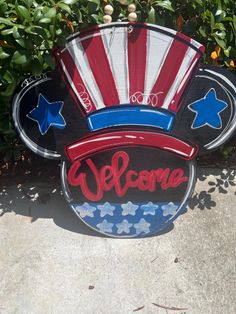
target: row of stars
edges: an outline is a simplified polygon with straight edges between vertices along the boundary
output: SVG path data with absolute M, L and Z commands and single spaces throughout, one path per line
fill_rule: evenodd
M 139 205 L 134 204 L 130 201 L 125 204 L 121 204 L 122 212 L 122 216 L 125 216 L 130 215 L 135 216 L 136 212 L 139 207 L 143 210 L 143 215 L 153 215 L 153 217 L 156 213 L 156 211 L 159 207 L 163 210 L 162 211 L 163 216 L 173 215 L 176 214 L 176 211 L 179 207 L 172 202 L 169 202 L 169 203 L 161 206 L 157 205 L 152 202 L 148 202 L 147 204 L 139 206 Z M 116 207 L 108 202 L 107 202 L 102 205 L 97 205 L 97 209 L 96 207 L 89 204 L 89 203 L 85 202 L 84 204 L 75 206 L 76 211 L 79 212 L 79 213 L 82 218 L 87 217 L 94 217 L 94 212 L 98 209 L 100 212 L 100 216 L 103 217 L 107 215 L 112 216 L 114 216 L 114 211 Z
M 129 234 L 130 232 L 131 227 L 134 227 L 135 231 L 136 230 L 135 234 L 139 234 L 143 233 L 145 234 L 150 232 L 150 228 L 151 224 L 146 221 L 145 219 L 141 218 L 139 222 L 134 224 L 128 222 L 126 219 L 124 220 L 120 223 L 115 224 L 108 222 L 105 218 L 101 223 L 97 224 L 97 228 L 102 232 L 106 233 L 106 232 L 110 233 L 114 233 L 112 229 L 115 225 L 117 229 L 117 234 L 121 234 L 124 233 Z

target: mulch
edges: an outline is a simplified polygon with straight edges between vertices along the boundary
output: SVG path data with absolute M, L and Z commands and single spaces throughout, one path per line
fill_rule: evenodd
M 43 158 L 27 150 L 22 155 L 21 159 L 16 161 L 4 162 L 0 162 L 0 189 L 4 186 L 15 185 L 19 184 L 32 183 L 38 181 L 51 183 L 52 182 L 54 186 L 60 184 L 60 160 L 51 160 Z

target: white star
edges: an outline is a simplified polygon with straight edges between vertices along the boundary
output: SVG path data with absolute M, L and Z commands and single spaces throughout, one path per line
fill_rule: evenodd
M 105 217 L 103 216 L 107 215 L 113 216 L 113 211 L 115 210 L 115 206 L 113 206 L 108 202 L 107 202 L 103 205 L 98 205 L 97 207 L 101 212 L 101 217 Z
M 82 205 L 76 205 L 75 208 L 78 213 L 79 211 L 80 216 L 83 218 L 87 216 L 92 217 L 94 217 L 94 213 L 93 213 L 96 209 L 97 208 L 90 205 L 86 202 Z
M 155 211 L 159 206 L 152 203 L 154 202 L 149 202 L 145 205 L 142 205 L 141 208 L 142 209 L 144 210 L 143 215 L 155 215 Z
M 97 227 L 101 230 L 99 231 L 106 232 L 112 233 L 112 228 L 114 224 L 113 223 L 109 223 L 106 219 L 101 223 L 97 224 Z
M 127 215 L 131 215 L 135 216 L 136 212 L 136 210 L 137 210 L 139 206 L 134 204 L 130 201 L 128 203 L 124 204 L 121 205 L 122 209 L 123 209 L 122 214 L 123 216 Z
M 121 223 L 117 223 L 116 225 L 118 230 L 117 231 L 118 234 L 125 233 L 130 233 L 130 228 L 132 227 L 132 223 L 131 225 L 127 220 L 123 220 Z
M 139 222 L 139 223 L 134 224 L 134 228 L 136 229 L 136 234 L 139 234 L 143 232 L 144 233 L 149 233 L 150 231 L 149 226 L 150 228 L 151 224 L 147 222 L 144 218 L 141 218 Z
M 176 213 L 176 211 L 178 208 L 179 207 L 172 202 L 168 203 L 167 205 L 163 205 L 162 207 L 163 215 L 164 217 L 170 215 L 175 215 Z

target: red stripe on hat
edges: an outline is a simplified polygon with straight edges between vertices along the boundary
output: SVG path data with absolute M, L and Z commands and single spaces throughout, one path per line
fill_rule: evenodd
M 69 50 L 64 50 L 60 55 L 59 60 L 63 61 L 63 62 L 70 77 L 70 79 L 73 83 L 76 90 L 79 95 L 79 99 L 80 103 L 82 100 L 82 104 L 84 108 L 87 113 L 90 113 L 96 110 L 96 107 L 92 100 L 86 87 L 80 74 L 72 57 L 68 51 Z M 73 87 L 71 86 L 71 87 L 73 91 Z
M 167 94 L 172 86 L 173 83 L 179 70 L 186 53 L 189 47 L 187 43 L 184 43 L 178 40 L 179 39 L 174 39 L 169 50 L 167 55 L 165 59 L 157 79 L 152 89 L 151 93 L 156 94 L 156 93 L 160 93 L 158 97 L 159 98 L 158 107 L 161 107 L 163 104 Z M 186 37 L 190 43 L 191 39 L 190 38 Z
M 196 54 L 193 59 L 186 74 L 188 76 L 180 90 L 177 92 L 173 98 L 174 102 L 171 103 L 168 109 L 174 112 L 178 112 L 180 108 L 182 103 L 181 99 L 186 87 L 190 80 L 192 76 L 192 74 L 197 67 L 198 63 L 198 60 L 203 56 L 201 55 L 205 52 L 205 48 L 203 45 L 199 45 L 198 51 L 196 51 Z M 185 35 L 181 33 L 177 33 L 179 37 L 185 40 L 186 41 L 190 41 L 191 43 L 191 39 Z M 186 78 L 185 75 L 182 81 Z
M 133 95 L 138 92 L 143 94 L 145 87 L 146 66 L 147 46 L 147 28 L 132 28 L 128 34 L 128 57 L 129 79 L 129 98 Z M 139 103 L 141 103 L 143 99 L 142 95 L 139 99 Z M 134 101 L 131 97 L 130 102 L 133 103 L 138 103 Z
M 60 54 L 62 49 L 56 48 L 52 51 L 52 55 L 53 55 L 58 66 L 59 73 L 61 78 L 64 82 L 68 88 L 70 94 L 75 103 L 80 111 L 83 117 L 85 114 L 85 110 L 81 105 L 81 104 L 79 100 L 72 89 L 68 79 L 67 80 L 67 76 L 65 76 L 65 74 L 62 68 Z
M 189 82 L 193 72 L 196 68 L 198 64 L 198 62 L 197 62 L 202 55 L 198 53 L 196 53 L 190 65 L 188 70 L 183 78 L 182 82 L 184 79 L 185 81 L 183 85 L 179 91 L 177 91 L 173 98 L 171 103 L 168 108 L 169 110 L 177 113 L 179 111 L 182 102 L 180 102 L 183 94 L 185 90 L 187 85 Z M 187 74 L 187 79 L 186 77 Z
M 116 105 L 120 103 L 118 94 L 114 78 L 110 66 L 105 48 L 103 42 L 102 38 L 99 33 L 99 29 L 90 37 L 82 40 L 81 43 L 83 47 L 85 52 L 95 80 L 103 98 L 104 104 L 106 106 Z
M 93 135 L 86 138 L 74 144 L 70 145 L 65 148 L 67 155 L 71 161 L 78 159 L 82 159 L 94 154 L 98 153 L 115 148 L 127 147 L 136 146 L 142 146 L 161 149 L 175 154 L 187 160 L 191 160 L 195 156 L 197 152 L 197 148 L 174 137 L 166 134 L 150 132 L 146 131 L 133 131 L 118 131 L 99 134 Z

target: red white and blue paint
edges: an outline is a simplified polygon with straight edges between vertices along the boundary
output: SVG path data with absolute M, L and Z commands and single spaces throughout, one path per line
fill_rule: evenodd
M 187 200 L 191 196 L 195 183 L 196 175 L 194 159 L 197 155 L 206 153 L 221 146 L 235 131 L 236 125 L 235 102 L 236 96 L 235 77 L 226 70 L 215 67 L 200 66 L 199 62 L 204 52 L 204 47 L 196 41 L 170 29 L 154 25 L 122 22 L 97 26 L 70 37 L 64 47 L 59 47 L 53 52 L 57 65 L 57 69 L 40 77 L 32 77 L 25 80 L 16 92 L 13 102 L 13 119 L 22 139 L 33 151 L 45 157 L 62 160 L 61 173 L 62 188 L 65 196 L 75 214 L 90 227 L 99 232 L 112 237 L 139 237 L 157 234 L 168 227 L 178 216 L 186 211 Z

